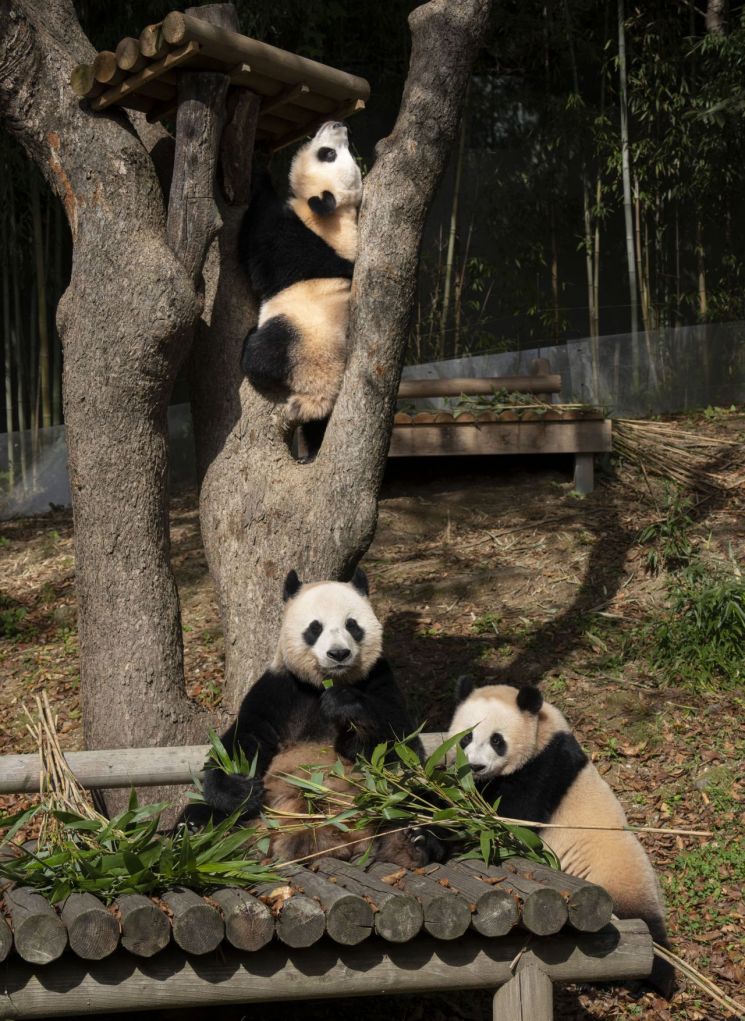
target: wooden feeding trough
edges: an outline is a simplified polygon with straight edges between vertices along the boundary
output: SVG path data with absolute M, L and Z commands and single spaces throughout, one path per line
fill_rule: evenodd
M 194 13 L 173 11 L 160 23 L 145 27 L 138 38 L 126 37 L 113 49 L 98 53 L 93 63 L 77 65 L 71 77 L 71 86 L 78 97 L 88 100 L 93 111 L 100 112 L 116 106 L 144 112 L 150 122 L 175 115 L 177 109 L 179 76 L 184 71 L 218 72 L 228 76 L 232 86 L 240 86 L 260 98 L 255 145 L 272 153 L 316 130 L 325 120 L 343 120 L 364 107 L 371 91 L 367 80 L 248 37 L 196 14 L 201 9 L 194 9 Z
M 167 891 L 157 898 L 125 894 L 108 907 L 89 894 L 73 894 L 56 907 L 28 888 L 6 890 L 0 903 L 0 959 L 3 963 L 0 1019 L 49 1018 L 111 1011 L 173 1009 L 267 1001 L 500 987 L 494 998 L 494 1021 L 552 1021 L 552 982 L 620 981 L 648 976 L 653 960 L 652 939 L 643 921 L 611 919 L 612 900 L 601 887 L 519 858 L 497 867 L 476 862 L 435 864 L 413 871 L 380 861 L 363 867 L 325 857 L 302 866 L 289 866 L 279 882 L 248 889 L 219 889 L 204 897 L 184 888 Z M 208 753 L 205 745 L 186 748 L 136 749 L 71 753 L 66 758 L 81 784 L 88 787 L 191 783 Z M 39 790 L 38 758 L 32 754 L 0 757 L 0 793 Z M 442 734 L 424 734 L 427 752 L 439 745 Z
M 592 491 L 594 484 L 594 456 L 612 450 L 611 423 L 600 409 L 586 406 L 556 406 L 549 403 L 551 396 L 561 391 L 561 376 L 551 372 L 546 360 L 537 359 L 531 375 L 508 377 L 403 380 L 398 391 L 399 401 L 449 397 L 492 396 L 501 391 L 534 395 L 534 403 L 497 406 L 494 410 L 458 413 L 451 411 L 426 410 L 396 412 L 389 451 L 390 458 L 477 455 L 571 454 L 574 458 L 574 485 L 578 492 L 586 494 Z

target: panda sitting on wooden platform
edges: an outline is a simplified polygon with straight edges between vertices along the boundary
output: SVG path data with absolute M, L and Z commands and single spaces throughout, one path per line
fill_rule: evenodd
M 256 818 L 264 806 L 300 815 L 308 811 L 303 793 L 283 779 L 283 775 L 304 775 L 304 767 L 333 767 L 339 758 L 350 772 L 358 755 L 369 757 L 377 744 L 411 735 L 416 729 L 406 707 L 405 700 L 382 653 L 382 627 L 369 601 L 367 577 L 359 568 L 349 583 L 329 582 L 302 584 L 293 570 L 284 582 L 285 607 L 275 659 L 244 698 L 237 719 L 221 739 L 230 754 L 241 748 L 249 761 L 257 760 L 255 779 L 207 767 L 202 785 L 206 805 L 191 805 L 185 815 L 190 824 L 203 824 L 210 816 L 219 821 L 241 808 L 243 820 Z M 272 854 L 287 862 L 321 850 L 343 859 L 363 852 L 376 831 L 369 829 L 343 831 L 332 826 L 315 829 L 298 827 L 292 832 L 270 831 Z M 378 835 L 372 844 L 372 857 L 408 867 L 419 867 L 441 853 L 440 843 L 426 832 L 402 832 Z M 327 775 L 327 784 L 339 791 L 349 790 L 344 778 Z M 423 756 L 422 743 L 416 738 L 411 746 Z M 328 678 L 334 681 L 332 687 L 323 687 Z
M 240 257 L 250 276 L 251 286 L 261 301 L 257 326 L 246 337 L 241 366 L 254 387 L 285 398 L 285 424 L 288 430 L 299 423 L 313 423 L 303 428 L 310 447 L 317 451 L 340 388 L 346 362 L 349 302 L 353 267 L 357 251 L 357 217 L 362 195 L 361 172 L 349 148 L 347 127 L 341 122 L 326 122 L 294 156 L 289 175 L 291 198 L 285 202 L 277 196 L 267 171 L 258 171 L 254 192 L 240 232 Z
M 449 737 L 467 730 L 461 741 L 478 789 L 491 804 L 499 797 L 499 814 L 507 818 L 535 821 L 540 836 L 559 858 L 563 871 L 603 887 L 611 895 L 617 917 L 643 919 L 657 944 L 668 946 L 664 907 L 659 884 L 647 855 L 632 831 L 592 829 L 592 827 L 623 827 L 628 824 L 620 802 L 579 745 L 563 715 L 533 686 L 488 685 L 477 687 L 473 678 L 461 677 L 456 688 L 457 705 L 449 730 Z M 674 969 L 656 956 L 649 982 L 669 999 L 675 988 Z M 557 825 L 564 828 L 541 828 L 541 823 Z

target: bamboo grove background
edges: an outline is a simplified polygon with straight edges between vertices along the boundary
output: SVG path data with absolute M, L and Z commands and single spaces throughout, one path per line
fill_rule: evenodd
M 413 363 L 642 330 L 647 338 L 665 327 L 745 320 L 745 11 L 743 3 L 724 0 L 555 0 L 496 0 L 489 39 L 470 84 L 460 133 L 425 232 L 408 359 Z M 25 481 L 33 471 L 42 429 L 62 423 L 61 379 L 62 357 L 53 314 L 70 274 L 71 240 L 61 207 L 12 138 L 0 136 L 0 334 L 4 387 L 0 431 L 8 434 L 4 484 Z M 368 110 L 350 125 L 363 164 L 372 162 L 374 142 L 391 129 L 405 78 L 409 43 L 406 17 L 414 3 L 395 0 L 360 7 L 332 0 L 289 0 L 259 7 L 237 0 L 244 31 L 275 44 L 368 77 L 374 88 Z M 77 13 L 95 46 L 105 48 L 178 6 L 168 2 L 80 0 Z M 278 181 L 286 168 L 287 154 L 275 158 Z M 176 399 L 188 399 L 183 382 L 177 383 Z

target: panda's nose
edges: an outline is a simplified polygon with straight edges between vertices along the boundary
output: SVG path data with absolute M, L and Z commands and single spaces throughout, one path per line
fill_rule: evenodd
M 475 773 L 480 773 L 486 769 L 486 764 L 480 763 L 475 763 L 474 762 L 470 763 L 471 770 Z
M 348 659 L 351 653 L 351 649 L 340 647 L 335 647 L 328 649 L 327 654 L 330 658 L 339 663 L 341 663 Z

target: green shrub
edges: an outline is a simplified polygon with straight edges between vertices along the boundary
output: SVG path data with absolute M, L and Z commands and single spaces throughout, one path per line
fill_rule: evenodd
M 669 588 L 670 608 L 663 620 L 647 629 L 646 635 L 651 663 L 662 671 L 667 681 L 687 684 L 697 689 L 721 685 L 733 687 L 745 679 L 745 581 L 737 574 L 710 571 L 698 564 L 689 568 L 674 579 Z

